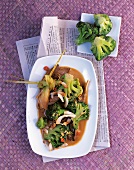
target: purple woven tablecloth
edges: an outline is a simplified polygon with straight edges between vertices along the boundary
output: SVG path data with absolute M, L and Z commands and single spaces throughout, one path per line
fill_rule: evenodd
M 75 1 L 65 0 L 0 0 L 0 170 L 61 170 L 59 169 L 68 170 L 127 170 L 134 169 L 134 88 L 134 0 L 99 0 L 88 0 L 84 1 L 80 0 Z M 79 20 L 82 12 L 89 13 L 106 13 L 109 15 L 118 16 L 122 16 L 122 21 L 120 39 L 118 58 L 108 58 L 104 60 L 104 65 L 106 88 L 107 101 L 109 121 L 111 147 L 107 149 L 91 153 L 83 157 L 72 159 L 64 159 L 43 164 L 42 157 L 37 155 L 31 150 L 27 136 L 26 125 L 26 90 L 25 85 L 7 84 L 2 81 L 8 79 L 10 75 L 17 75 L 18 77 L 22 77 L 22 72 L 15 42 L 18 40 L 36 36 L 40 34 L 41 20 L 43 16 L 58 16 L 58 18 L 65 19 Z

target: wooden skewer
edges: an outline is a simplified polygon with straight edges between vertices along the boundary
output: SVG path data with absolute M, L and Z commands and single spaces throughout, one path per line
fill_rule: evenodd
M 38 84 L 38 82 L 26 81 L 19 81 L 11 80 L 7 80 L 4 82 L 9 82 L 16 83 L 21 84 L 19 83 L 26 84 Z
M 65 49 L 62 54 L 60 56 L 58 60 L 55 65 L 51 71 L 49 75 L 51 76 L 49 77 L 51 77 L 56 68 L 62 57 L 66 51 Z

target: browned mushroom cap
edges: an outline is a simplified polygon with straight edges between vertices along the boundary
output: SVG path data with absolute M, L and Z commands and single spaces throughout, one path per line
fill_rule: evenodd
M 59 97 L 57 96 L 52 97 L 54 98 L 50 98 L 48 105 L 51 105 L 55 103 L 59 100 Z

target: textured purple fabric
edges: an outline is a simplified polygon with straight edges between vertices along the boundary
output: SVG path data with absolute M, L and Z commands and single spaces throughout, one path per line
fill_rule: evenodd
M 134 0 L 88 0 L 84 1 L 80 0 L 75 1 L 65 0 L 0 0 L 0 170 L 51 170 L 88 170 L 129 170 L 134 168 L 134 161 L 132 160 L 134 157 L 134 81 L 134 5 Z M 58 16 L 58 18 L 65 19 L 79 20 L 82 12 L 89 13 L 107 13 L 108 15 L 121 16 L 122 20 L 120 40 L 118 58 L 108 58 L 104 60 L 104 65 L 106 88 L 109 123 L 111 147 L 107 149 L 96 152 L 90 153 L 84 157 L 72 159 L 64 159 L 44 164 L 42 161 L 42 157 L 35 154 L 31 149 L 27 137 L 26 124 L 26 120 L 25 116 L 26 112 L 26 90 L 25 85 L 7 84 L 2 81 L 8 79 L 10 75 L 17 75 L 18 77 L 22 77 L 22 73 L 15 42 L 18 40 L 36 36 L 40 34 L 41 20 L 43 16 Z

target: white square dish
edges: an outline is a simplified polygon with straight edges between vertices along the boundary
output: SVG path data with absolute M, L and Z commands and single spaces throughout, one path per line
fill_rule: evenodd
M 80 142 L 75 145 L 51 151 L 48 150 L 48 149 L 43 142 L 43 141 L 40 130 L 36 127 L 36 123 L 38 119 L 38 111 L 36 105 L 36 97 L 39 92 L 38 86 L 34 85 L 28 85 L 27 98 L 26 118 L 27 126 L 27 131 L 30 144 L 33 151 L 37 154 L 48 157 L 55 158 L 71 158 L 83 156 L 89 153 L 93 144 L 95 137 L 97 127 L 98 111 L 98 88 L 96 76 L 94 68 L 92 64 L 89 60 L 81 58 L 76 56 L 64 55 L 61 60 L 59 64 L 61 66 L 68 66 L 76 69 L 82 73 L 85 79 L 86 80 L 90 80 L 90 83 L 88 93 L 88 103 L 90 110 L 90 116 L 88 121 L 87 122 L 85 131 L 83 136 Z M 31 72 L 30 79 L 28 80 L 33 81 L 40 81 L 46 72 L 43 69 L 44 66 L 49 66 L 47 67 L 52 68 L 55 64 L 59 57 L 59 55 L 55 55 L 53 56 L 49 56 L 41 58 L 38 59 L 35 63 Z
M 111 16 L 110 17 L 110 18 L 113 24 L 113 28 L 112 29 L 107 35 L 112 37 L 116 42 L 116 48 L 114 50 L 109 56 L 113 57 L 117 57 L 118 53 L 119 39 L 120 33 L 121 21 L 121 17 Z M 91 49 L 90 51 L 91 45 L 91 43 L 89 42 L 87 42 L 82 44 L 78 46 L 77 47 L 77 52 L 82 53 L 88 54 L 92 54 Z M 94 22 L 94 15 L 92 14 L 82 13 L 81 16 L 81 21 L 86 22 L 90 22 L 92 25 Z

